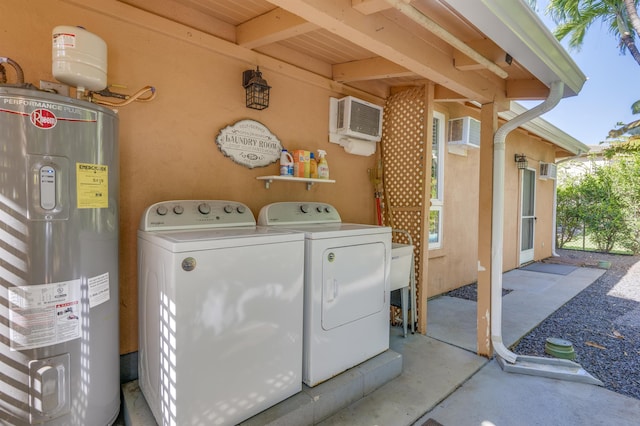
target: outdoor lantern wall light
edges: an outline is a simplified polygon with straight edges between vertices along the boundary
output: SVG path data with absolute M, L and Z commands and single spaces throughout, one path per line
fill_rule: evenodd
M 515 154 L 515 161 L 518 169 L 526 169 L 528 166 L 528 162 L 527 158 L 525 154 Z
M 259 110 L 263 110 L 269 106 L 269 95 L 270 87 L 267 82 L 267 81 L 262 78 L 262 74 L 259 70 L 259 67 L 256 67 L 256 70 L 247 70 L 243 72 L 243 86 L 246 91 L 246 107 Z

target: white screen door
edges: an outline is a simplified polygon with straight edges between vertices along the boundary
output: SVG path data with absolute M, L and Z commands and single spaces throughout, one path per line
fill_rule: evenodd
M 532 261 L 534 258 L 534 246 L 535 224 L 536 220 L 535 213 L 535 198 L 536 174 L 534 170 L 524 169 L 522 179 L 522 188 L 521 192 L 522 196 L 521 205 L 521 219 L 520 242 L 520 265 Z

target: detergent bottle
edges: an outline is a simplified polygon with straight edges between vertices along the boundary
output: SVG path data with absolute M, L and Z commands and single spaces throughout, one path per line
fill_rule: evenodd
M 326 152 L 323 150 L 318 150 L 318 157 L 319 155 L 317 167 L 318 173 L 318 178 L 321 179 L 329 179 L 329 168 L 328 164 L 326 160 Z
M 309 177 L 317 179 L 318 177 L 317 163 L 313 152 L 311 152 L 310 155 L 310 173 Z
M 286 149 L 282 149 L 281 153 L 280 162 L 280 176 L 293 176 L 293 158 L 290 153 L 288 153 Z

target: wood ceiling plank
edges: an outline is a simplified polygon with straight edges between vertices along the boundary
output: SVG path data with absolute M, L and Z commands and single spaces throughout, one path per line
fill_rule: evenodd
M 227 41 L 236 42 L 236 27 L 219 19 L 188 6 L 179 1 L 171 0 L 118 0 L 121 2 L 140 9 L 173 21 L 193 28 L 208 34 L 213 35 Z

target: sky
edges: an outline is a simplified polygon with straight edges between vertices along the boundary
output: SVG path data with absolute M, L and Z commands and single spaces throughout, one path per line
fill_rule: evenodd
M 605 140 L 609 130 L 616 128 L 618 122 L 626 123 L 640 119 L 640 115 L 632 115 L 630 106 L 640 98 L 640 67 L 629 53 L 621 54 L 618 48 L 618 39 L 607 32 L 607 27 L 599 22 L 595 22 L 588 30 L 581 51 L 569 49 L 563 40 L 562 44 L 588 79 L 577 96 L 565 98 L 553 109 L 540 117 L 586 145 L 596 145 Z M 537 10 L 544 23 L 552 30 L 557 26 L 544 12 L 547 1 L 537 0 Z M 520 102 L 524 107 L 531 108 L 540 102 Z

